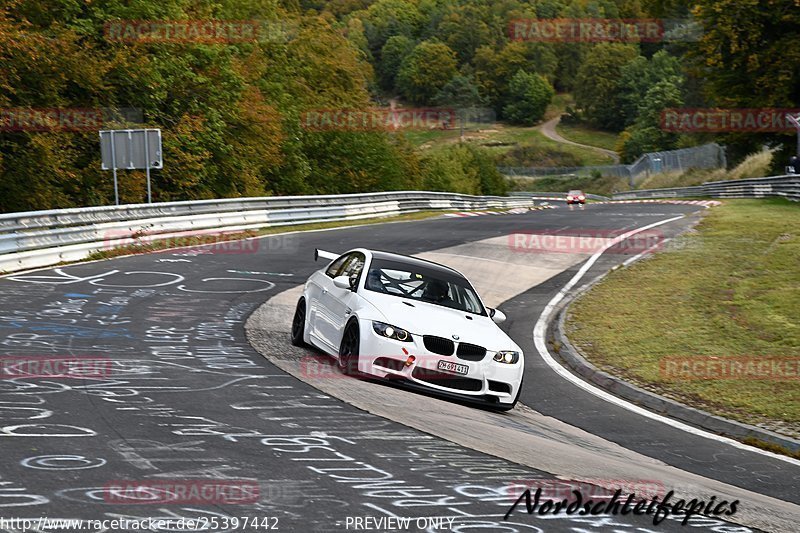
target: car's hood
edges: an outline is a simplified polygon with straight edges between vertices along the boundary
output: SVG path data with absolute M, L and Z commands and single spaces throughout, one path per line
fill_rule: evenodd
M 397 327 L 405 329 L 414 335 L 434 335 L 450 339 L 457 334 L 459 342 L 465 342 L 483 346 L 491 351 L 504 350 L 519 350 L 515 343 L 487 316 L 481 316 L 423 302 L 373 292 L 368 300 L 383 317 L 383 321 Z M 411 303 L 412 307 L 403 302 Z

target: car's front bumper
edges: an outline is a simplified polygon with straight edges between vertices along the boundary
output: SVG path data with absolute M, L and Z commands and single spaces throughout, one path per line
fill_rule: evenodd
M 445 356 L 433 353 L 426 349 L 421 337 L 414 335 L 413 342 L 400 342 L 380 336 L 374 332 L 369 322 L 365 320 L 361 327 L 361 344 L 359 352 L 359 372 L 379 378 L 400 379 L 426 389 L 463 397 L 484 400 L 492 403 L 511 404 L 517 396 L 522 378 L 524 361 L 521 352 L 519 362 L 512 364 L 499 363 L 493 360 L 494 352 L 490 351 L 479 361 L 464 359 L 456 355 Z M 439 360 L 466 366 L 468 372 L 463 375 L 438 369 Z M 408 364 L 410 355 L 414 360 Z

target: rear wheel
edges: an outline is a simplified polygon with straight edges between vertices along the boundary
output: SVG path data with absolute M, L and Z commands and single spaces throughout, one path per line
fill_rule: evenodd
M 340 346 L 338 364 L 344 373 L 355 376 L 358 372 L 358 364 L 360 341 L 359 329 L 357 324 L 353 322 L 346 327 Z
M 297 304 L 292 322 L 291 333 L 291 341 L 293 345 L 301 347 L 306 345 L 304 341 L 304 334 L 306 315 L 306 304 L 304 298 L 300 298 Z

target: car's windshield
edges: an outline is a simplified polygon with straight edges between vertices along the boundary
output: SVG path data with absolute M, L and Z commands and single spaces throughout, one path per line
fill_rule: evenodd
M 476 293 L 467 280 L 463 277 L 438 270 L 396 261 L 382 260 L 373 260 L 367 273 L 365 289 L 371 291 L 429 303 L 466 312 L 485 316 L 486 312 Z
M 577 195 L 581 195 L 583 194 L 582 191 L 578 190 L 572 190 L 567 194 L 575 196 Z

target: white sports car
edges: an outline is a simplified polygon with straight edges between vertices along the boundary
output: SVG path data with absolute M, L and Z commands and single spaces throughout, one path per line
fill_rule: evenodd
M 311 275 L 298 302 L 292 324 L 292 343 L 299 346 L 311 344 L 337 359 L 343 372 L 387 379 L 396 379 L 463 400 L 480 402 L 501 410 L 511 410 L 518 400 L 522 383 L 524 361 L 522 351 L 496 324 L 505 320 L 505 315 L 497 309 L 486 308 L 469 282 L 462 274 L 446 266 L 412 257 L 364 249 L 354 249 L 342 255 L 316 250 L 314 256 L 331 260 L 327 266 Z

